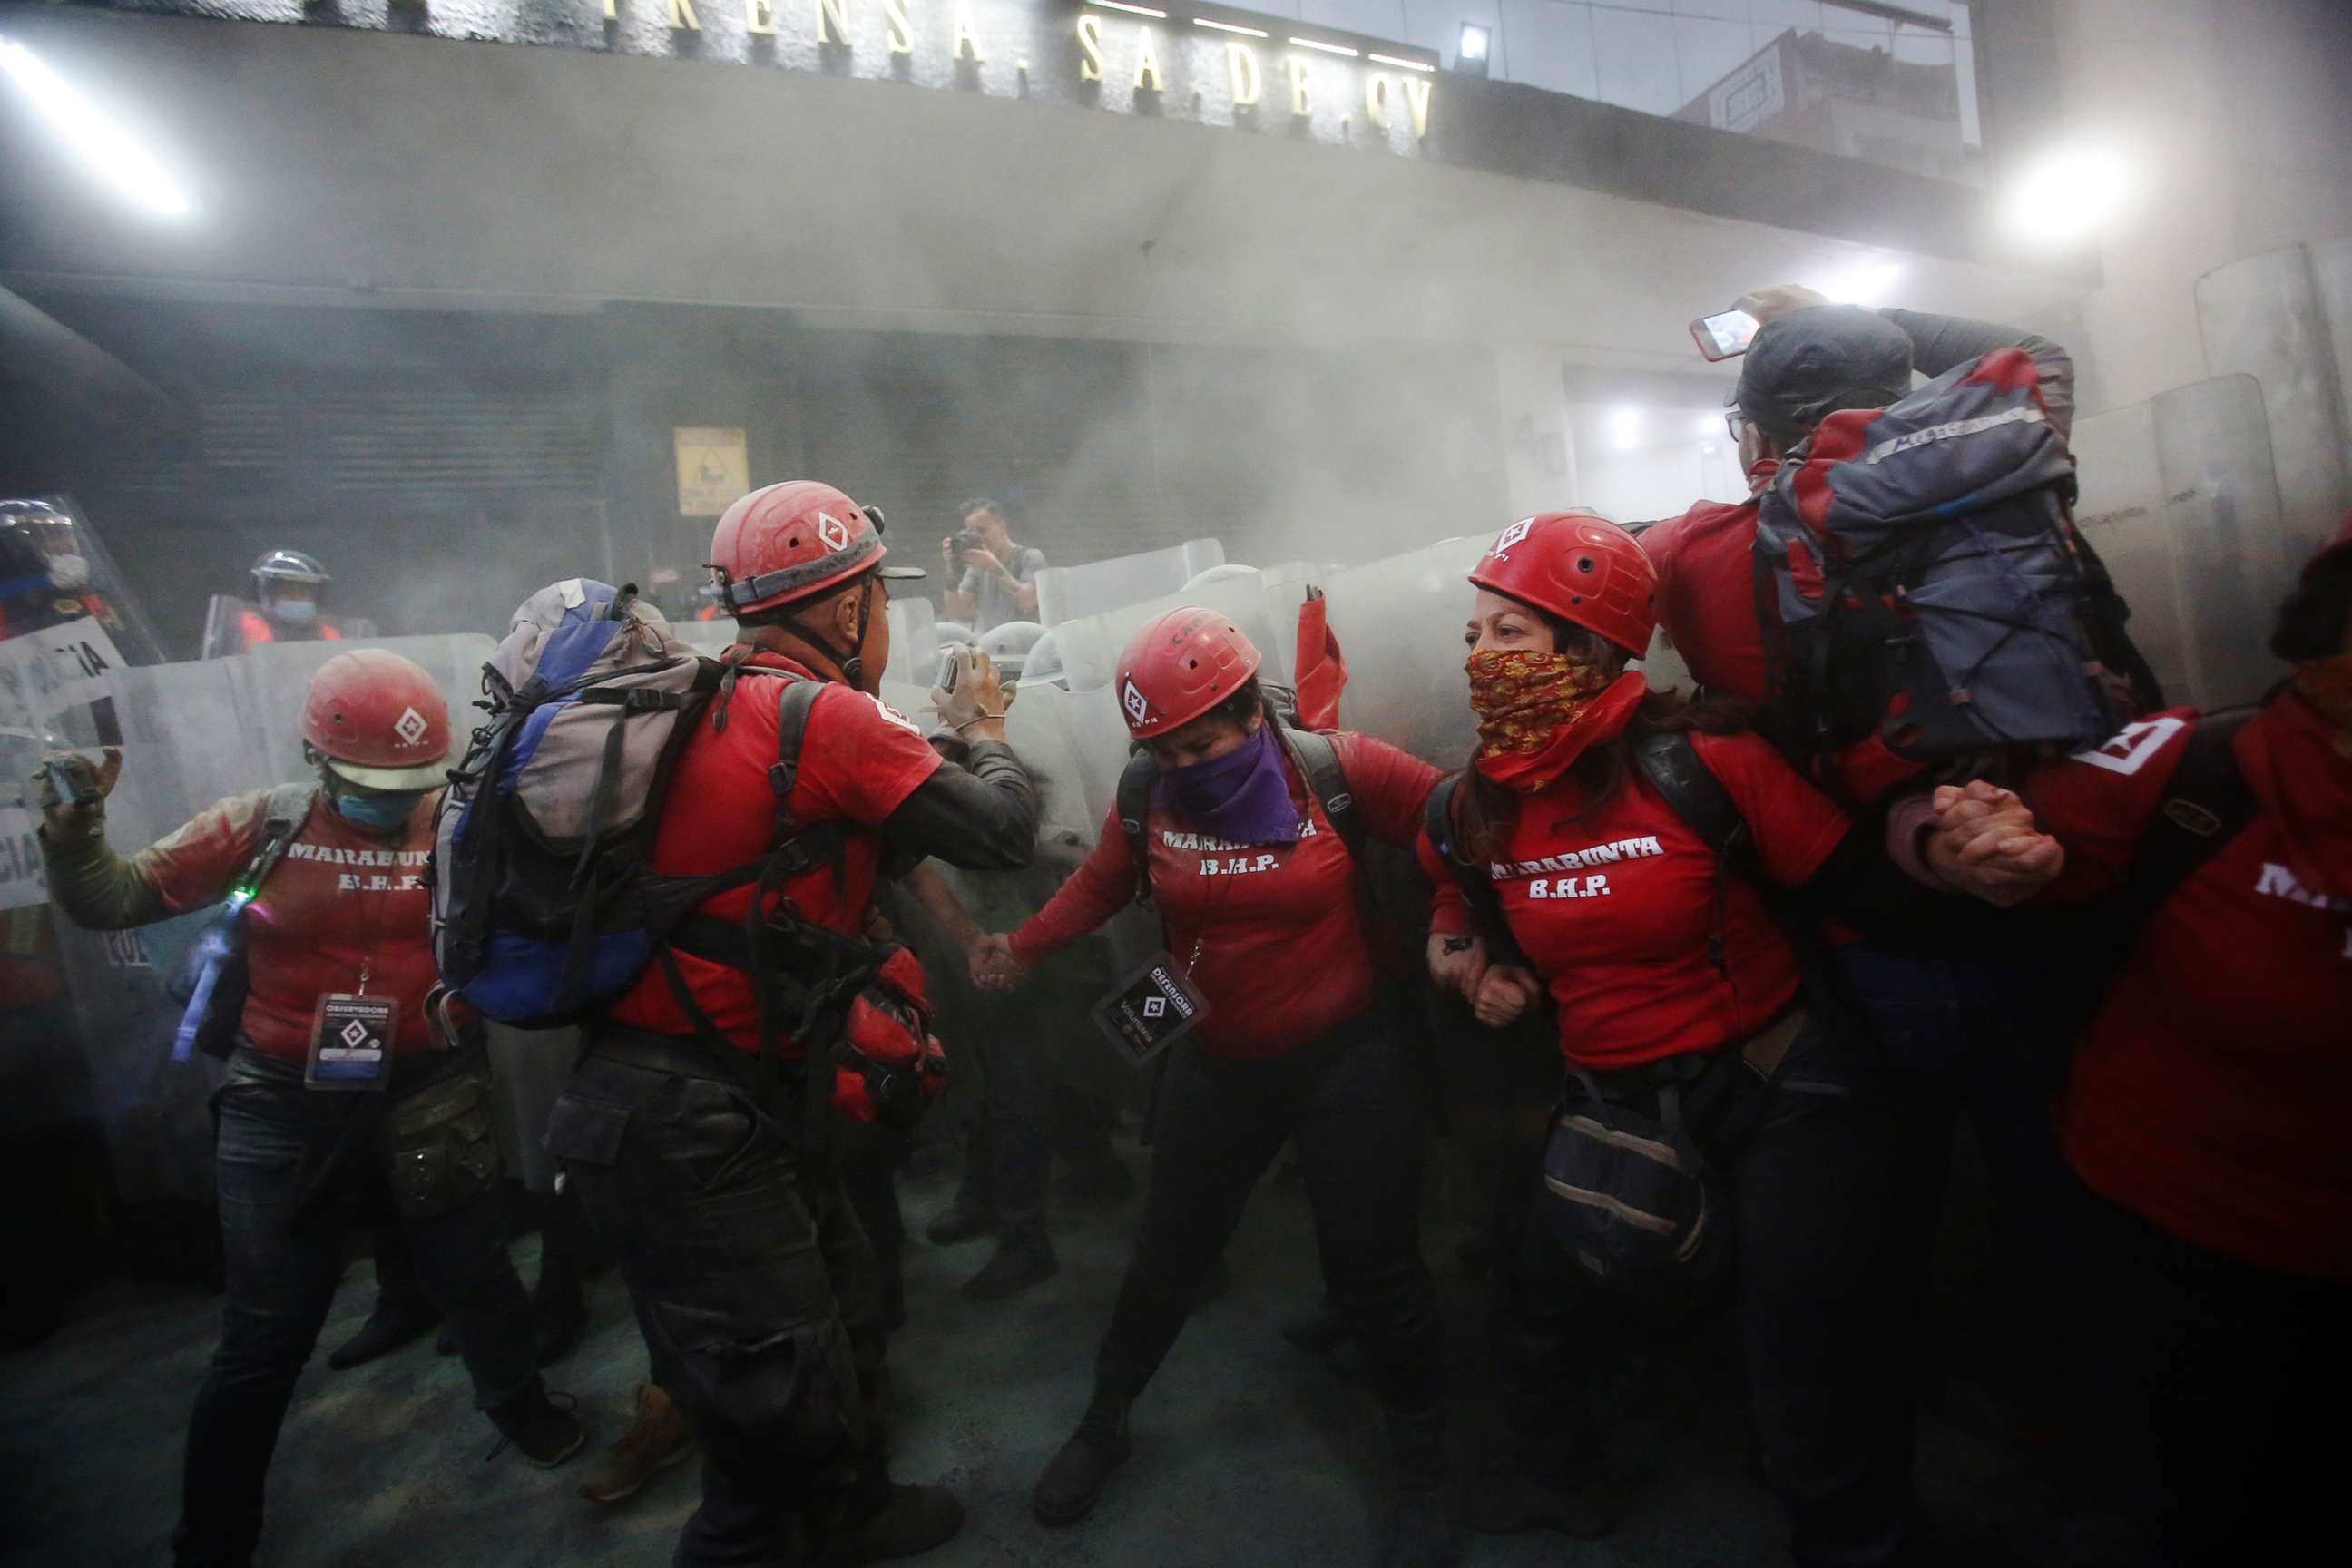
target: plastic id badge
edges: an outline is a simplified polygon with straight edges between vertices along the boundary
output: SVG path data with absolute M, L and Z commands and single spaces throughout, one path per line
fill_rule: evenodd
M 1179 970 L 1171 955 L 1162 952 L 1134 971 L 1092 1010 L 1093 1018 L 1125 1059 L 1138 1068 L 1148 1064 L 1208 1016 L 1209 1005 Z
M 343 994 L 321 995 L 316 1011 L 305 1075 L 306 1086 L 321 1089 L 370 1090 L 383 1087 L 388 1077 L 388 1064 L 396 1028 L 396 1001 L 389 997 Z

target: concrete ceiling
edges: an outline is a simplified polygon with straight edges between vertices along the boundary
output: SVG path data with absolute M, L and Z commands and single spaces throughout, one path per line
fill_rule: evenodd
M 129 215 L 83 181 L 16 103 L 0 110 L 0 281 L 33 298 L 94 289 L 389 307 L 581 310 L 620 300 L 784 308 L 814 325 L 1209 342 L 1439 340 L 1550 350 L 1591 366 L 1673 371 L 1695 365 L 1684 324 L 1755 284 L 1789 279 L 1829 284 L 1893 264 L 1893 295 L 1920 307 L 2029 320 L 2083 293 L 2083 284 L 1849 243 L 1594 193 L 1224 129 L 783 71 L 296 26 L 211 23 L 72 10 L 12 13 L 6 29 L 145 130 L 194 194 L 197 214 L 176 224 Z

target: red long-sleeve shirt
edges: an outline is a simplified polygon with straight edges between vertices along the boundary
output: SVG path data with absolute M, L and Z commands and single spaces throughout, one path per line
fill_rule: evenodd
M 2073 1061 L 2060 1119 L 2064 1152 L 2082 1180 L 2106 1197 L 2186 1241 L 2264 1268 L 2337 1279 L 2352 1278 L 2352 771 L 2313 709 L 2289 694 L 2275 699 L 2233 736 L 2233 751 L 2260 805 L 2254 816 L 2149 914 Z M 2194 711 L 2177 709 L 2132 724 L 2100 749 L 2038 769 L 2022 790 L 2042 827 L 2066 846 L 2069 868 L 2051 898 L 2095 896 L 2124 883 L 2200 721 Z
M 1195 1037 L 1202 1052 L 1228 1058 L 1266 1058 L 1309 1042 L 1371 1005 L 1375 964 L 1360 920 L 1356 867 L 1297 771 L 1285 756 L 1286 780 L 1308 830 L 1293 845 L 1238 846 L 1203 835 L 1173 806 L 1154 803 L 1144 822 L 1155 895 L 1170 952 L 1210 1005 Z M 1093 852 L 1049 902 L 1011 937 L 1015 957 L 1033 965 L 1104 923 L 1132 898 L 1136 881 L 1129 847 L 1113 811 Z M 1350 792 L 1368 835 L 1405 847 L 1413 842 L 1423 802 L 1438 775 L 1434 768 L 1391 745 L 1351 732 L 1332 734 Z
M 1557 1005 L 1559 1048 L 1569 1062 L 1600 1071 L 1726 1046 L 1758 1032 L 1793 1000 L 1800 985 L 1799 961 L 1755 889 L 1738 876 L 1718 879 L 1716 853 L 1637 771 L 1614 800 L 1588 815 L 1581 787 L 1570 777 L 1525 798 L 1503 857 L 1486 867 L 1508 928 Z M 1748 823 L 1763 870 L 1777 885 L 1793 889 L 1811 878 L 1850 830 L 1847 818 L 1756 735 L 1694 733 L 1690 742 Z M 1418 852 L 1433 883 L 1433 931 L 1449 934 L 1472 930 L 1468 905 L 1451 872 L 1424 837 Z M 1720 930 L 1724 966 L 1709 962 L 1709 939 Z

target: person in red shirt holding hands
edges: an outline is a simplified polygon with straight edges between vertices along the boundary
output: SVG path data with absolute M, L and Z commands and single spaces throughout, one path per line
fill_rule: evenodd
M 330 1309 L 342 1264 L 342 1231 L 363 1215 L 402 1226 L 424 1291 L 454 1325 L 480 1407 L 532 1463 L 554 1465 L 584 1443 L 582 1426 L 551 1404 L 539 1378 L 530 1306 L 509 1258 L 492 1100 L 478 1033 L 436 1006 L 425 868 L 451 734 L 446 704 L 427 671 L 395 653 L 366 648 L 329 659 L 309 685 L 300 727 L 316 783 L 228 797 L 125 861 L 105 841 L 102 802 L 120 771 L 119 752 L 91 777 L 80 758 L 60 760 L 81 785 L 68 801 L 45 783 L 42 843 L 53 899 L 68 918 L 89 929 L 127 929 L 235 900 L 247 934 L 249 981 L 216 1110 L 218 1194 L 226 1290 L 224 1331 L 191 1417 L 175 1560 L 184 1565 L 245 1564 L 262 1530 L 264 1479 L 292 1393 Z
M 1495 1026 L 1548 998 L 1571 1084 L 1535 1194 L 1511 1247 L 1496 1341 L 1515 1438 L 1511 1458 L 1472 1500 L 1470 1523 L 1500 1532 L 1540 1524 L 1591 1535 L 1612 1527 L 1622 1446 L 1660 1305 L 1703 1298 L 1727 1248 L 1738 1278 L 1738 1311 L 1765 1477 L 1790 1510 L 1799 1563 L 1891 1563 L 1909 1549 L 1908 1466 L 1887 1463 L 1868 1310 L 1886 1264 L 1885 1232 L 1842 1024 L 1800 961 L 1814 914 L 1876 931 L 1908 928 L 1937 901 L 1727 708 L 1654 692 L 1626 664 L 1646 651 L 1656 623 L 1657 575 L 1640 544 L 1618 525 L 1583 512 L 1515 522 L 1474 569 L 1467 671 L 1481 738 L 1468 771 L 1433 806 L 1420 854 L 1435 884 L 1431 968 Z M 2012 901 L 2049 881 L 2063 858 L 2013 801 L 1982 814 L 1965 837 L 1931 836 L 1927 868 L 1938 889 Z M 1648 1190 L 1614 1190 L 1560 1163 L 1576 1152 L 1647 1160 Z M 1662 1237 L 1655 1258 L 1638 1241 Z
M 1032 1504 L 1048 1525 L 1083 1517 L 1129 1451 L 1129 1412 L 1178 1336 L 1188 1309 L 1231 1237 L 1250 1192 L 1286 1141 L 1294 1142 L 1307 1183 L 1327 1287 L 1363 1348 L 1386 1408 L 1397 1482 L 1397 1513 L 1381 1561 L 1389 1568 L 1435 1568 L 1458 1555 L 1460 1531 L 1445 1477 L 1441 1423 L 1441 1349 L 1432 1281 L 1419 1253 L 1417 1204 L 1428 1128 L 1425 1095 L 1404 1039 L 1375 1014 L 1375 961 L 1359 906 L 1361 870 L 1310 779 L 1309 747 L 1334 752 L 1353 812 L 1370 837 L 1409 846 L 1435 770 L 1396 748 L 1355 733 L 1288 731 L 1265 702 L 1258 649 L 1219 612 L 1186 606 L 1155 618 L 1127 645 L 1114 686 L 1131 732 L 1159 766 L 1137 837 L 1150 847 L 1143 882 L 1157 901 L 1173 969 L 1207 1008 L 1192 1034 L 1169 1048 L 1157 1101 L 1154 1163 L 1134 1258 L 1097 1361 L 1096 1394 L 1078 1427 L 1036 1483 Z M 1115 808 L 1092 854 L 1053 899 L 1014 933 L 982 944 L 975 978 L 1002 985 L 1101 924 L 1140 894 L 1131 840 Z
M 2095 1560 L 2200 1564 L 2297 1561 L 2331 1521 L 2336 1479 L 2330 1446 L 2312 1437 L 2333 1427 L 2352 1369 L 2343 1331 L 2352 1316 L 2352 513 L 2287 601 L 2270 647 L 2294 669 L 2250 718 L 2164 710 L 2129 725 L 2102 747 L 2037 770 L 2020 787 L 2040 826 L 2066 847 L 2069 868 L 2048 899 L 2111 898 L 2136 931 L 2073 1063 L 2059 1110 L 2060 1145 L 2083 1189 L 2074 1237 L 2076 1424 L 2095 1489 L 2137 1521 L 2148 1540 Z M 2005 796 L 1981 783 L 1937 793 L 1954 831 Z

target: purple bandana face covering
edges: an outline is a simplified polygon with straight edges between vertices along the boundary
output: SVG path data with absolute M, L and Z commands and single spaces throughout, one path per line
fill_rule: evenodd
M 1200 829 L 1237 845 L 1295 843 L 1300 836 L 1300 811 L 1291 798 L 1280 745 L 1270 722 L 1262 723 L 1253 737 L 1229 754 L 1208 761 L 1161 772 L 1161 798 L 1171 804 Z

